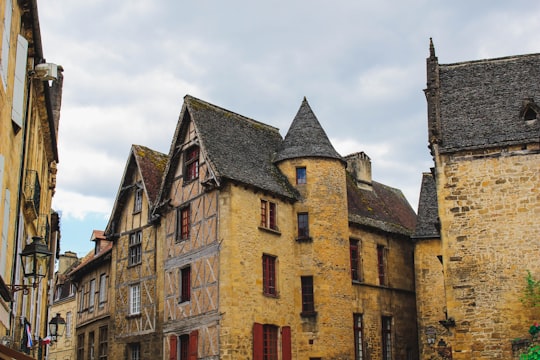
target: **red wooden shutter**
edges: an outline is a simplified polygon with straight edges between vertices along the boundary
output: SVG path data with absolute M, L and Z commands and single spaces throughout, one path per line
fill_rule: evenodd
M 198 330 L 194 330 L 190 333 L 189 338 L 189 360 L 197 360 L 198 356 Z
M 282 360 L 292 360 L 291 336 L 291 330 L 290 326 L 285 326 L 283 327 L 282 328 Z
M 258 323 L 254 323 L 253 328 L 253 360 L 263 360 L 263 325 Z
M 169 354 L 169 360 L 177 360 L 177 338 L 175 335 L 171 335 L 169 338 L 170 349 Z

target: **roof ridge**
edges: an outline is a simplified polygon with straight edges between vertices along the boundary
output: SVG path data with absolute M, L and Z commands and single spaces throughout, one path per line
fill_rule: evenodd
M 230 110 L 208 102 L 188 94 L 184 97 L 189 107 L 189 101 L 195 101 L 201 103 L 205 105 L 213 108 L 217 110 L 232 114 L 249 122 L 251 122 L 257 125 L 263 126 L 271 130 L 279 133 L 279 128 L 270 125 L 254 119 Z

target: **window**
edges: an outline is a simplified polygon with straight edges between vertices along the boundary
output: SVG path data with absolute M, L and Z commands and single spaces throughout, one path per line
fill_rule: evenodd
M 279 334 L 280 328 L 271 324 L 267 324 L 253 323 L 253 359 L 274 360 L 280 359 L 281 360 L 292 360 L 291 341 L 291 330 L 290 326 L 285 326 L 281 328 L 281 346 L 279 346 Z M 281 356 L 277 353 L 281 349 Z
M 190 301 L 191 297 L 191 268 L 189 265 L 188 267 L 182 268 L 180 271 L 180 285 L 179 287 L 180 291 L 179 302 L 185 302 Z
M 277 353 L 278 345 L 278 327 L 273 325 L 263 325 L 263 360 L 278 360 L 278 351 Z
M 301 279 L 302 303 L 302 316 L 311 316 L 315 315 L 314 295 L 313 282 L 313 276 L 302 276 Z
M 129 310 L 129 314 L 132 315 L 140 314 L 141 308 L 141 299 L 140 284 L 135 284 L 130 286 L 130 295 Z
M 357 282 L 361 281 L 361 273 L 360 260 L 359 241 L 357 240 L 350 240 L 350 258 L 351 276 L 352 280 Z
M 136 265 L 141 263 L 142 247 L 142 231 L 136 231 L 138 232 L 131 233 L 129 239 L 129 253 L 128 264 L 129 266 Z
M 184 154 L 185 158 L 184 163 L 184 167 L 185 171 L 184 180 L 187 182 L 195 180 L 199 175 L 199 149 L 196 145 L 186 150 Z
M 297 168 L 296 169 L 296 183 L 297 185 L 306 184 L 306 168 L 304 167 L 299 167 Z
M 263 294 L 273 296 L 277 296 L 276 281 L 276 257 L 269 255 L 263 255 Z
M 363 314 L 354 314 L 353 319 L 354 317 L 354 324 L 353 324 L 355 344 L 355 360 L 361 360 L 365 359 L 364 355 L 363 340 Z
M 277 225 L 276 218 L 277 215 L 276 210 L 276 204 L 272 202 L 265 200 L 261 200 L 261 220 L 260 227 L 266 228 L 278 231 Z
M 93 332 L 89 332 L 88 354 L 88 358 L 89 360 L 93 360 L 95 359 L 94 348 L 94 332 L 92 331 Z
M 188 239 L 190 234 L 190 207 L 177 208 L 177 217 L 176 236 L 176 240 L 179 241 Z
M 392 351 L 391 332 L 392 328 L 391 327 L 392 318 L 390 317 L 383 316 L 382 319 L 382 342 L 383 360 L 392 360 Z
M 137 213 L 141 211 L 142 210 L 143 194 L 143 188 L 139 186 L 142 186 L 140 185 L 138 183 L 135 191 L 134 208 L 134 213 Z
M 70 338 L 71 336 L 72 318 L 72 312 L 68 312 L 66 313 L 66 317 L 65 334 L 66 338 Z
M 85 295 L 84 291 L 85 285 L 83 284 L 81 289 L 79 292 L 79 313 L 82 313 L 85 309 Z
M 99 306 L 102 307 L 106 301 L 107 299 L 107 275 L 105 274 L 101 274 L 100 277 L 100 282 L 99 287 L 100 285 L 99 294 Z
M 301 239 L 305 239 L 309 238 L 309 226 L 308 213 L 299 213 L 297 214 L 298 226 L 298 238 Z
M 99 328 L 99 360 L 106 360 L 108 356 L 108 328 L 107 326 L 103 326 Z
M 89 295 L 88 293 L 89 298 L 88 305 L 89 311 L 92 312 L 94 308 L 95 301 L 95 297 L 96 283 L 95 279 L 91 279 L 89 289 Z
M 77 335 L 77 360 L 84 360 L 84 343 L 85 335 L 84 333 Z
M 180 354 L 180 360 L 188 360 L 189 354 L 189 335 L 185 334 L 187 335 L 183 335 L 179 336 L 178 347 L 179 345 L 178 354 Z
M 133 344 L 129 344 L 129 360 L 140 360 L 141 358 L 141 353 L 140 344 L 138 343 L 131 343 Z
M 189 335 L 185 334 L 177 337 L 173 335 L 169 337 L 169 359 L 181 360 L 198 359 L 198 330 L 193 330 Z
M 387 249 L 383 246 L 379 245 L 378 247 L 377 245 L 377 253 L 378 269 L 379 285 L 384 286 L 389 285 L 387 284 L 386 265 L 386 255 Z

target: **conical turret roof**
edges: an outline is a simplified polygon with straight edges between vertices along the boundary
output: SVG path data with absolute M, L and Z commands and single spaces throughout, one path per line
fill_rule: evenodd
M 332 145 L 322 127 L 308 103 L 305 97 L 296 115 L 274 160 L 276 163 L 284 160 L 296 158 L 315 157 L 331 158 L 345 161 L 337 152 Z

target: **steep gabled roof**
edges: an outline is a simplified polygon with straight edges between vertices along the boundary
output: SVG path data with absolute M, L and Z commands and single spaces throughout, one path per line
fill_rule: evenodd
M 347 179 L 347 189 L 349 220 L 353 224 L 375 228 L 386 232 L 399 234 L 410 236 L 414 231 L 416 220 L 416 214 L 400 190 L 385 185 L 377 182 L 373 181 L 371 190 L 362 189 L 357 187 L 352 177 L 348 174 Z
M 107 235 L 112 231 L 111 227 L 113 223 L 119 215 L 126 201 L 128 192 L 126 190 L 131 189 L 133 185 L 131 182 L 135 172 L 139 171 L 142 181 L 142 186 L 151 209 L 156 203 L 163 175 L 167 162 L 168 157 L 164 154 L 141 145 L 132 145 L 122 178 L 109 221 L 106 228 Z
M 321 157 L 343 160 L 332 145 L 317 118 L 308 103 L 305 97 L 302 103 L 275 158 L 276 162 L 294 158 Z
M 439 65 L 440 91 L 440 126 L 441 136 L 440 151 L 445 152 L 467 149 L 481 149 L 494 146 L 502 146 L 534 142 L 538 142 L 540 137 L 540 119 L 529 121 L 523 120 L 524 102 L 540 103 L 540 54 L 524 55 L 444 65 Z
M 418 218 L 414 235 L 413 236 L 414 239 L 430 238 L 440 238 L 437 195 L 435 181 L 431 173 L 423 173 L 418 209 Z
M 282 138 L 277 128 L 262 123 L 206 102 L 186 94 L 184 103 L 172 143 L 164 181 L 160 194 L 161 201 L 166 201 L 167 190 L 171 183 L 179 161 L 179 149 L 183 143 L 188 123 L 192 121 L 197 133 L 201 154 L 209 165 L 218 185 L 224 181 L 230 181 L 258 188 L 286 198 L 292 199 L 296 198 L 296 192 L 291 186 L 283 175 L 272 162 L 272 158 L 282 142 Z

